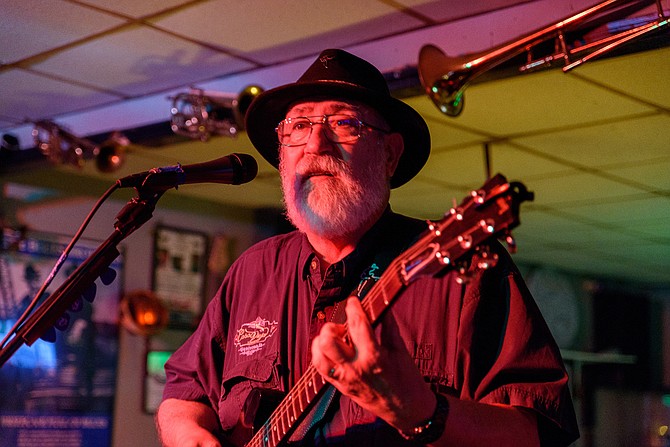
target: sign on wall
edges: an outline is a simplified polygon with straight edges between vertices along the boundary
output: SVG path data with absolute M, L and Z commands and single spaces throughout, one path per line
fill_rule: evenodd
M 92 302 L 84 301 L 81 310 L 69 312 L 70 320 L 68 328 L 57 332 L 55 343 L 39 340 L 31 346 L 23 345 L 0 369 L 0 447 L 57 446 L 80 447 L 103 447 L 111 445 L 111 439 L 118 351 L 118 302 L 121 291 L 121 261 L 119 257 L 111 266 L 117 273 L 115 280 L 107 286 L 96 280 L 96 293 Z M 52 235 L 31 236 L 13 241 L 5 235 L 0 246 L 0 337 L 5 335 L 36 294 L 69 241 Z M 97 247 L 97 243 L 82 241 L 75 247 L 47 292 L 54 291 Z

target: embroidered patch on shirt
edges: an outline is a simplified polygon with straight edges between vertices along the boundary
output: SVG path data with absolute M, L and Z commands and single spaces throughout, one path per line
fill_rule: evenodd
M 258 316 L 254 321 L 242 324 L 240 328 L 238 329 L 234 339 L 234 343 L 241 355 L 250 356 L 260 350 L 265 346 L 265 342 L 276 332 L 278 323 L 275 321 L 271 322 Z

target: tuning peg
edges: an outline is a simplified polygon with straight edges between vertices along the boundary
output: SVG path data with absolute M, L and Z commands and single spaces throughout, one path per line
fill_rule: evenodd
M 438 225 L 434 222 L 429 220 L 427 221 L 428 227 L 428 229 L 434 233 L 436 237 L 441 235 L 441 230 L 440 230 Z
M 459 244 L 464 250 L 468 250 L 472 248 L 473 242 L 472 236 L 468 235 L 460 235 L 456 238 Z
M 457 270 L 458 274 L 456 278 L 456 282 L 459 284 L 466 284 L 470 281 L 471 277 L 470 273 L 468 271 L 467 266 L 463 264 L 459 266 Z
M 478 222 L 483 231 L 487 233 L 492 234 L 495 232 L 495 224 L 493 220 L 491 219 L 482 219 Z
M 497 253 L 492 253 L 488 247 L 483 247 L 478 250 L 476 261 L 477 268 L 484 270 L 491 268 L 496 266 L 499 258 Z
M 516 253 L 517 249 L 516 241 L 511 233 L 511 232 L 508 231 L 504 233 L 504 239 L 508 247 L 508 251 L 513 254 L 514 253 Z
M 480 205 L 484 203 L 486 194 L 483 190 L 474 190 L 469 194 L 472 196 L 473 200 L 476 204 Z
M 463 208 L 458 206 L 456 203 L 455 198 L 453 207 L 444 215 L 450 214 L 456 218 L 456 220 L 463 220 Z

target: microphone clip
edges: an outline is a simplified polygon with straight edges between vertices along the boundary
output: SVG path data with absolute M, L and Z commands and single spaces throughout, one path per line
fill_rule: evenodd
M 144 179 L 139 186 L 136 186 L 136 188 L 144 188 L 148 187 L 152 189 L 166 190 L 172 188 L 178 189 L 179 185 L 185 183 L 185 173 L 182 167 L 181 163 L 178 162 L 177 165 L 172 166 L 160 167 L 155 167 L 146 172 L 147 174 Z M 147 185 L 147 183 L 153 175 L 161 174 L 162 173 L 171 173 L 175 175 L 175 184 L 170 186 L 162 185 Z

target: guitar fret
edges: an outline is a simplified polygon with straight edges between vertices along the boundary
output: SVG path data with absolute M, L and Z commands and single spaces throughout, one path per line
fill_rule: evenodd
M 385 306 L 388 306 L 390 303 L 390 301 L 386 292 L 386 289 L 382 287 L 381 288 L 381 293 L 383 296 L 383 301 Z
M 273 425 L 273 433 L 272 431 L 273 438 L 275 445 L 277 445 L 281 439 L 281 437 L 278 432 L 278 427 L 277 425 Z
M 304 412 L 304 406 L 302 400 L 302 393 L 298 392 L 300 393 L 297 393 L 299 406 L 300 413 Z
M 294 421 L 295 407 L 293 401 L 293 397 L 290 395 L 286 397 L 288 397 L 289 413 L 288 417 L 289 423 L 290 425 Z

